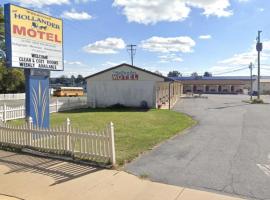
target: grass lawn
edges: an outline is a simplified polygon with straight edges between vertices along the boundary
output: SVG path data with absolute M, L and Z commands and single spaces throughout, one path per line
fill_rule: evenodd
M 141 153 L 152 148 L 159 143 L 173 136 L 187 128 L 195 124 L 194 120 L 188 116 L 177 112 L 166 110 L 157 110 L 153 109 L 146 111 L 135 109 L 129 109 L 125 108 L 121 109 L 94 109 L 86 108 L 88 109 L 83 109 L 59 113 L 55 113 L 51 115 L 51 126 L 53 127 L 64 123 L 67 117 L 71 120 L 71 125 L 74 127 L 86 130 L 98 130 L 103 129 L 111 120 L 114 124 L 115 130 L 116 158 L 119 165 L 125 164 L 123 163 L 130 161 L 136 157 Z M 17 124 L 22 123 L 21 120 L 11 122 Z

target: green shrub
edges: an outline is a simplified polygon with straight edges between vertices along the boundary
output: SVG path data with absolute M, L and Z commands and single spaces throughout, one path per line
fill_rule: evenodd
M 250 102 L 253 104 L 263 104 L 265 102 L 261 99 L 254 99 Z

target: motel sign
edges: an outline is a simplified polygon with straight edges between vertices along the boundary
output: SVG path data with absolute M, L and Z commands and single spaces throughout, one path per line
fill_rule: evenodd
M 34 125 L 45 128 L 49 128 L 49 83 L 50 71 L 61 71 L 64 69 L 63 60 L 63 23 L 61 19 L 56 18 L 18 6 L 11 4 L 5 4 L 5 13 L 6 49 L 6 58 L 7 66 L 10 67 L 23 68 L 25 73 L 26 85 L 26 117 L 32 117 Z

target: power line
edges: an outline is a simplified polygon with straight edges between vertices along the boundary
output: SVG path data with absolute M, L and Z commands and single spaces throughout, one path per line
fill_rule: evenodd
M 242 64 L 237 67 L 234 67 L 230 69 L 226 70 L 223 70 L 211 72 L 213 75 L 219 75 L 231 73 L 241 71 L 250 69 L 249 68 L 249 66 Z M 252 69 L 256 69 L 257 68 L 253 63 L 253 65 Z M 182 73 L 182 75 L 187 75 L 187 76 L 190 74 L 186 73 Z M 266 65 L 269 66 L 270 66 L 270 65 Z M 270 68 L 269 69 L 270 71 Z
M 242 64 L 240 65 L 236 66 L 238 67 L 235 66 L 227 69 L 214 71 L 211 72 L 212 74 L 225 73 L 229 71 L 236 70 L 241 68 L 241 69 L 247 66 L 249 64 Z
M 228 70 L 223 70 L 211 72 L 212 75 L 220 75 L 229 73 L 237 71 L 245 70 L 249 68 L 245 65 L 239 65 L 238 67 L 234 67 Z M 188 76 L 191 75 L 187 72 L 183 72 L 182 75 L 184 76 Z M 243 67 L 244 66 L 246 67 Z
M 229 70 L 230 71 L 220 72 L 220 73 L 215 73 L 215 75 L 222 75 L 222 74 L 232 73 L 232 72 L 238 72 L 238 71 L 247 70 L 248 68 L 246 66 L 239 69 Z M 213 73 L 214 74 L 214 73 Z
M 133 67 L 134 64 L 134 57 L 136 53 L 136 46 L 138 45 L 131 44 L 129 45 L 127 45 L 127 50 L 131 57 L 131 63 Z

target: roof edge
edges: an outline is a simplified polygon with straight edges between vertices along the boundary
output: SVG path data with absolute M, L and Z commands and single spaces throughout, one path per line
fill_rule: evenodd
M 124 66 L 127 66 L 140 71 L 156 76 L 162 78 L 166 81 L 174 81 L 173 79 L 162 75 L 157 74 L 148 70 L 137 67 L 126 63 L 121 63 L 123 64 L 120 64 L 116 66 L 111 67 L 106 69 L 93 74 L 85 77 L 84 80 L 86 80 L 93 77 L 101 74 L 114 69 Z

